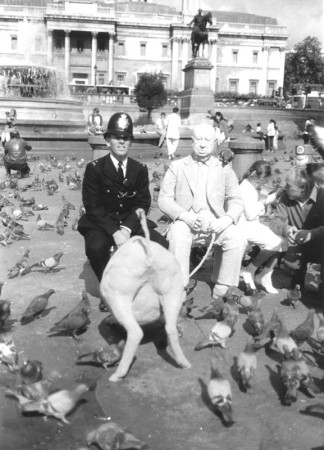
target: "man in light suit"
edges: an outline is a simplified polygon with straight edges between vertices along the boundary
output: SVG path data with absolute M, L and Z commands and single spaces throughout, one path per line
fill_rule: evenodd
M 169 248 L 179 262 L 183 276 L 184 286 L 189 283 L 190 253 L 192 245 L 208 245 L 214 232 L 215 236 L 214 265 L 211 281 L 214 285 L 213 292 L 213 298 L 218 299 L 225 294 L 229 286 L 238 286 L 241 262 L 246 243 L 245 239 L 241 237 L 235 225 L 243 210 L 243 204 L 240 198 L 237 177 L 230 167 L 223 168 L 221 162 L 212 155 L 216 138 L 215 128 L 208 124 L 202 124 L 195 127 L 193 135 L 193 151 L 191 155 L 180 160 L 173 161 L 165 175 L 161 188 L 159 199 L 159 207 L 161 211 L 169 216 L 173 221 L 168 232 Z

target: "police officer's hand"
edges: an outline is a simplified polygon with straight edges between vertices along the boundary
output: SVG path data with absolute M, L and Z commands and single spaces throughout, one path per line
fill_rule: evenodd
M 130 238 L 130 234 L 129 231 L 123 228 L 119 230 L 118 230 L 113 234 L 113 238 L 117 247 L 119 248 L 122 245 Z

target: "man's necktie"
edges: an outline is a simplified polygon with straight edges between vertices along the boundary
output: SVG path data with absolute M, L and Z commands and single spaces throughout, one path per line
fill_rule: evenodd
M 122 162 L 120 160 L 118 163 L 118 169 L 117 173 L 118 177 L 118 180 L 122 182 L 124 181 L 124 175 L 122 166 L 123 166 Z

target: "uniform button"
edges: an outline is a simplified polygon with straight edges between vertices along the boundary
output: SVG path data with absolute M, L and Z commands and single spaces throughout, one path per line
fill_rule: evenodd
M 117 216 L 119 213 L 117 210 L 116 212 Z
M 121 207 L 123 207 L 123 204 L 118 205 Z
M 107 193 L 110 193 L 110 190 L 108 188 Z

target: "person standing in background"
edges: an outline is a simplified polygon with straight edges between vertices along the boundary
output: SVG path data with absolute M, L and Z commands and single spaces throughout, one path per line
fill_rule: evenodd
M 267 127 L 266 142 L 266 150 L 271 151 L 273 151 L 273 144 L 275 133 L 275 129 L 276 121 L 272 119 L 270 119 L 270 121 Z
M 166 122 L 167 131 L 166 132 L 166 136 L 168 152 L 168 159 L 174 159 L 177 148 L 179 143 L 180 135 L 181 120 L 179 114 L 178 115 L 179 109 L 178 107 L 174 107 L 172 113 L 167 117 Z

